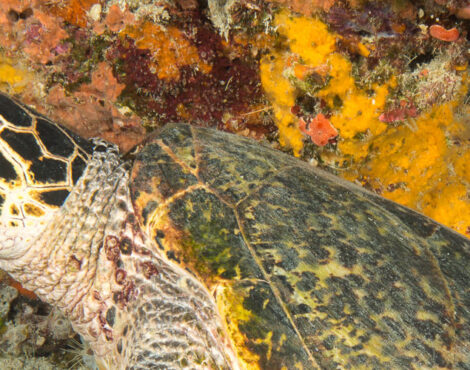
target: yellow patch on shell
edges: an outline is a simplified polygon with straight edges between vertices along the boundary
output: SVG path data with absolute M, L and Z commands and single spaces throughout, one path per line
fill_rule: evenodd
M 237 349 L 237 355 L 244 369 L 259 369 L 259 356 L 255 354 L 246 348 L 247 337 L 239 329 L 241 323 L 250 321 L 253 317 L 253 313 L 247 310 L 243 306 L 243 297 L 240 296 L 239 292 L 234 292 L 233 287 L 230 283 L 218 285 L 214 293 L 218 309 L 221 316 L 225 318 L 225 323 L 227 331 L 230 335 L 233 347 Z

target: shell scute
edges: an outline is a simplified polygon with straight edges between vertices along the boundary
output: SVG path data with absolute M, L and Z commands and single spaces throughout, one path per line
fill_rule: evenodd
M 194 141 L 191 129 L 191 127 L 187 125 L 175 125 L 174 129 L 167 131 L 166 135 L 162 136 L 162 143 L 171 149 L 172 153 L 183 163 L 192 169 L 196 169 L 196 161 L 194 147 Z
M 171 223 L 181 236 L 181 243 L 170 250 L 180 259 L 197 271 L 207 280 L 232 279 L 258 278 L 262 277 L 259 269 L 248 250 L 241 234 L 234 231 L 238 228 L 238 223 L 233 210 L 224 203 L 216 196 L 205 189 L 196 189 L 176 199 L 168 205 L 168 214 Z
M 59 207 L 63 204 L 65 200 L 68 196 L 70 191 L 66 190 L 62 189 L 63 190 L 59 190 L 43 191 L 38 193 L 37 195 L 37 199 L 39 199 L 40 203 L 46 204 L 54 206 Z
M 149 213 L 149 204 L 158 204 L 169 198 L 179 191 L 197 183 L 197 179 L 194 173 L 188 168 L 181 165 L 173 153 L 169 153 L 165 151 L 161 141 L 157 142 L 152 142 L 147 145 L 139 152 L 132 174 L 133 185 L 132 189 L 134 198 L 137 200 L 136 205 L 141 211 L 145 210 L 145 216 Z M 151 210 L 155 207 L 152 205 Z

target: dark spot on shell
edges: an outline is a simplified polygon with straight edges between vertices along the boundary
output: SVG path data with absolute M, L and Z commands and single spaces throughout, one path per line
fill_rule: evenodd
M 345 243 L 342 243 L 338 241 L 337 243 L 338 253 L 338 258 L 342 265 L 347 268 L 351 268 L 357 263 L 358 257 L 359 254 L 355 248 Z
M 158 204 L 156 201 L 149 201 L 142 211 L 143 223 L 143 224 L 147 224 L 147 220 L 149 215 L 150 214 L 154 211 Z M 159 233 L 159 229 L 157 232 L 157 237 L 160 237 L 158 233 Z
M 16 216 L 19 215 L 19 211 L 20 212 L 18 208 L 15 204 L 12 204 L 10 207 L 10 212 L 11 214 Z
M 446 367 L 447 365 L 441 353 L 438 351 L 419 340 L 412 340 L 412 342 L 407 346 L 406 347 L 416 348 L 420 353 L 426 353 L 430 359 L 432 359 L 438 366 L 442 367 Z
M 122 354 L 122 347 L 123 347 L 122 343 L 122 339 L 119 339 L 117 345 L 117 352 L 120 354 Z
M 297 251 L 293 248 L 289 249 L 286 249 L 279 252 L 280 253 L 281 253 L 280 261 L 275 263 L 277 264 L 276 265 L 287 271 L 290 271 L 297 267 L 297 266 L 299 262 L 299 255 Z
M 120 247 L 120 249 L 123 254 L 127 255 L 131 255 L 133 247 L 132 242 L 129 238 L 125 237 L 121 240 Z
M 304 314 L 309 313 L 312 311 L 311 307 L 307 305 L 302 303 L 303 304 L 300 304 L 295 307 L 293 307 L 292 312 L 292 314 L 296 315 L 299 314 Z
M 117 309 L 113 306 L 107 310 L 106 317 L 106 321 L 112 328 L 115 322 L 116 310 Z
M 431 340 L 435 340 L 438 335 L 442 336 L 442 328 L 436 323 L 430 320 L 421 320 L 415 319 L 412 323 L 419 333 L 422 333 L 425 338 Z
M 356 345 L 352 347 L 353 351 L 358 351 L 363 349 L 364 348 L 363 344 L 360 344 Z
M 142 271 L 144 275 L 147 279 L 150 279 L 153 275 L 157 275 L 160 273 L 155 265 L 155 264 L 149 261 L 144 261 L 146 262 L 141 263 Z
M 369 359 L 369 357 L 367 355 L 361 354 L 357 356 L 356 356 L 355 360 L 355 364 L 360 365 L 364 365 L 368 363 Z
M 365 334 L 358 337 L 358 338 L 362 343 L 366 343 L 369 342 L 370 338 L 370 334 Z
M 310 291 L 314 289 L 317 281 L 319 281 L 319 280 L 314 273 L 310 272 L 306 271 L 308 272 L 302 272 L 301 274 L 301 278 L 296 284 L 297 289 L 301 291 Z
M 332 350 L 334 348 L 334 344 L 336 340 L 336 336 L 334 335 L 329 335 L 323 342 L 324 347 L 328 350 Z
M 125 271 L 122 269 L 117 269 L 115 273 L 115 280 L 117 284 L 122 285 L 124 282 L 127 275 L 126 271 Z
M 364 297 L 364 300 L 367 305 L 375 314 L 382 314 L 385 308 L 385 304 L 383 301 L 376 297 L 369 295 Z
M 400 340 L 404 340 L 406 338 L 406 334 L 399 322 L 398 322 L 392 318 L 387 316 L 383 316 L 382 320 L 390 329 L 395 336 Z
M 123 330 L 122 336 L 123 335 L 125 337 L 127 335 L 129 327 L 127 326 L 129 325 L 126 325 Z
M 176 255 L 174 252 L 174 251 L 169 250 L 166 254 L 168 258 L 177 262 L 178 263 L 182 262 L 181 261 Z
M 161 230 L 157 230 L 156 235 L 156 237 L 160 238 L 164 238 L 165 236 L 163 231 Z

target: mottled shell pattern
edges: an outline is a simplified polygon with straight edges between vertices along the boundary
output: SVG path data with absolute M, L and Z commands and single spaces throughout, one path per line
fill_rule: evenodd
M 470 240 L 409 209 L 375 195 L 297 160 L 248 139 L 208 129 L 194 128 L 187 125 L 169 125 L 139 152 L 132 171 L 131 195 L 145 229 L 169 259 L 193 272 L 213 294 L 239 358 L 246 368 L 278 369 L 311 368 L 317 365 L 323 368 L 433 368 L 470 368 Z

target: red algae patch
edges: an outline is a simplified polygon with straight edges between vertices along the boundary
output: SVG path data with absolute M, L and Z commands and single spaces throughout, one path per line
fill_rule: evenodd
M 338 131 L 336 129 L 324 115 L 320 113 L 309 122 L 308 129 L 305 121 L 301 118 L 299 121 L 299 127 L 302 132 L 310 137 L 313 143 L 319 146 L 325 146 L 330 140 L 334 138 L 338 135 Z
M 456 28 L 452 28 L 448 30 L 443 27 L 439 25 L 433 25 L 429 27 L 429 32 L 432 37 L 442 41 L 452 42 L 457 40 L 459 37 L 459 32 Z

